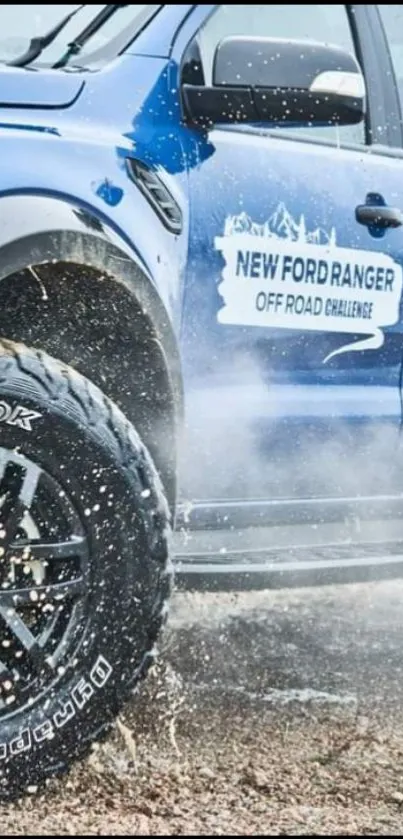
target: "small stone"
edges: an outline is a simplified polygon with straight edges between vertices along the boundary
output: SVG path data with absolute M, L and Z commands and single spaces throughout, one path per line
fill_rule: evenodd
M 216 779 L 216 773 L 210 767 L 206 766 L 202 767 L 201 767 L 199 771 L 199 775 L 204 778 L 212 780 Z

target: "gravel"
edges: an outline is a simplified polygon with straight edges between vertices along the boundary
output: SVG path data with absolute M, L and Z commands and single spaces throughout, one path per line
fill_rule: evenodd
M 139 695 L 125 711 L 111 737 L 64 778 L 50 782 L 44 794 L 32 794 L 16 804 L 0 806 L 0 824 L 3 835 L 182 835 L 335 834 L 400 835 L 403 825 L 403 690 L 402 667 L 403 615 L 403 583 L 390 583 L 233 595 L 177 595 L 160 662 Z

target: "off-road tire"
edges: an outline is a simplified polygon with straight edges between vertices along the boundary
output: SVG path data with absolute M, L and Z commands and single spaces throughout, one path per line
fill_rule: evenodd
M 14 797 L 65 769 L 88 752 L 92 743 L 108 730 L 125 701 L 129 698 L 153 660 L 155 643 L 166 615 L 172 579 L 169 551 L 169 512 L 159 476 L 139 436 L 120 410 L 95 386 L 72 369 L 40 352 L 5 340 L 0 342 L 0 505 L 7 489 L 3 484 L 8 458 L 25 481 L 24 462 L 36 464 L 63 490 L 83 524 L 88 545 L 88 566 L 85 579 L 86 590 L 80 633 L 66 661 L 42 684 L 38 675 L 38 692 L 24 704 L 13 699 L 0 713 L 0 798 Z M 7 579 L 7 534 L 1 551 L 2 579 Z M 0 664 L 3 660 L 4 632 L 10 632 L 0 613 Z M 0 583 L 0 603 L 6 603 L 4 592 L 13 593 L 12 584 Z M 0 541 L 7 527 L 1 517 L 4 507 L 0 506 Z

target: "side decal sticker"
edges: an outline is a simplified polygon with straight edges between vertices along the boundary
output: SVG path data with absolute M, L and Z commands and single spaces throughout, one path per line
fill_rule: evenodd
M 218 322 L 225 324 L 367 335 L 365 339 L 344 346 L 334 351 L 324 359 L 324 363 L 334 356 L 347 351 L 380 348 L 385 340 L 381 327 L 395 324 L 398 319 L 403 280 L 402 267 L 384 252 L 338 247 L 334 228 L 328 233 L 319 228 L 311 232 L 307 231 L 304 216 L 297 223 L 281 203 L 273 215 L 265 224 L 254 223 L 245 213 L 227 218 L 223 236 L 215 238 L 215 246 L 222 254 L 226 263 L 219 289 L 225 305 L 218 313 Z

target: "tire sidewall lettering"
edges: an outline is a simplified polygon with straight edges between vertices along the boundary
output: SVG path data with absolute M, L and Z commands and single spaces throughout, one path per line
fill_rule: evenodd
M 0 399 L 0 423 L 3 422 L 12 426 L 16 426 L 28 432 L 32 432 L 32 421 L 33 421 L 42 417 L 41 413 L 27 408 L 21 405 L 10 406 L 6 401 Z
M 52 717 L 31 728 L 26 727 L 21 730 L 18 735 L 7 742 L 0 743 L 0 761 L 18 756 L 30 750 L 36 744 L 40 744 L 47 740 L 52 740 L 56 732 L 62 728 L 76 716 L 89 703 L 96 693 L 103 689 L 113 672 L 113 668 L 101 653 L 90 671 L 88 677 L 81 677 L 68 692 L 68 697 L 55 712 Z

